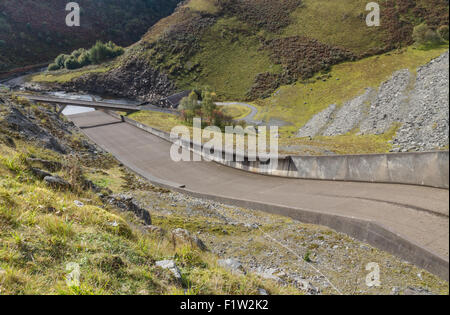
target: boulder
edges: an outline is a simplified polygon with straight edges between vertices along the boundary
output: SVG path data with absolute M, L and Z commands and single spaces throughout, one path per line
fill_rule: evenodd
M 143 220 L 146 225 L 151 225 L 152 223 L 151 216 L 148 210 L 140 207 L 137 202 L 132 196 L 120 194 L 112 195 L 106 198 L 108 203 L 112 204 L 118 208 L 123 211 L 130 211 L 134 213 L 138 217 Z
M 8 146 L 12 148 L 16 148 L 16 145 L 13 139 L 10 137 L 6 135 L 2 135 L 4 136 L 0 137 L 0 140 Z
M 163 269 L 169 270 L 173 274 L 176 279 L 180 280 L 182 277 L 181 278 L 181 273 L 180 271 L 173 260 L 162 260 L 164 261 L 160 261 L 156 262 L 156 266 L 157 266 Z
M 42 180 L 46 177 L 50 177 L 53 175 L 47 172 L 37 168 L 31 167 L 30 170 L 33 175 L 41 180 Z
M 62 165 L 60 162 L 56 161 L 52 161 L 38 158 L 33 158 L 31 157 L 26 159 L 27 163 L 28 163 L 32 166 L 37 168 L 39 165 L 39 168 L 43 168 L 51 172 L 57 172 L 61 170 L 62 169 Z
M 236 274 L 245 274 L 245 271 L 242 265 L 238 260 L 234 259 L 220 259 L 222 260 L 218 260 L 218 265 Z
M 69 183 L 60 177 L 58 176 L 46 176 L 44 179 L 45 182 L 50 186 L 57 189 L 68 189 L 72 186 Z
M 196 247 L 203 251 L 206 251 L 207 249 L 206 245 L 204 244 L 202 240 L 195 235 L 193 235 L 188 231 L 184 229 L 179 228 L 172 230 L 172 237 L 175 244 L 181 243 L 182 244 L 189 244 L 194 247 Z

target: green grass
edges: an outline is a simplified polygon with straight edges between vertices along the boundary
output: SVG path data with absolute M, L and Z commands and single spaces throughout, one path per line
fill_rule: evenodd
M 190 0 L 186 5 L 185 7 L 187 7 L 193 10 L 198 12 L 214 14 L 218 12 L 220 10 L 217 6 L 213 1 L 209 0 Z
M 303 0 L 303 6 L 292 13 L 293 22 L 283 31 L 282 36 L 289 36 L 302 35 L 316 39 L 323 43 L 331 45 L 344 47 L 357 54 L 366 52 L 371 49 L 381 47 L 383 43 L 384 34 L 379 28 L 366 26 L 365 16 L 370 12 L 364 10 L 368 2 L 365 0 L 341 0 L 337 1 L 323 0 Z
M 194 64 L 199 64 L 202 70 L 200 73 L 192 74 L 180 83 L 186 87 L 194 85 L 207 85 L 211 87 L 216 91 L 219 98 L 231 100 L 240 100 L 244 98 L 246 93 L 251 87 L 257 74 L 265 72 L 270 72 L 277 73 L 281 71 L 280 67 L 272 64 L 267 53 L 258 50 L 260 44 L 256 36 L 250 36 L 246 33 L 250 28 L 244 23 L 240 22 L 235 18 L 226 19 L 222 18 L 210 29 L 204 34 L 200 41 L 201 51 L 191 58 L 190 62 Z
M 117 166 L 106 170 L 95 169 L 86 174 L 86 178 L 92 182 L 99 187 L 104 188 L 108 188 L 112 190 L 112 191 L 116 193 L 120 192 L 125 184 L 125 180 L 122 178 L 123 174 L 121 168 Z
M 45 72 L 45 73 L 35 75 L 31 77 L 31 82 L 42 83 L 66 83 L 72 81 L 72 80 L 87 74 L 100 73 L 104 73 L 111 70 L 111 64 L 110 63 L 97 66 L 90 66 L 75 70 L 65 70 L 53 71 L 50 73 Z
M 219 106 L 222 112 L 226 115 L 231 117 L 236 120 L 239 120 L 244 118 L 251 114 L 252 110 L 248 107 L 236 104 L 231 104 L 233 105 Z
M 53 157 L 55 153 L 49 153 L 28 143 L 17 140 L 18 150 L 12 149 L 0 143 L 0 294 L 59 294 L 82 295 L 105 294 L 187 294 L 257 294 L 260 287 L 273 294 L 294 294 L 299 292 L 291 286 L 282 287 L 270 281 L 263 280 L 253 275 L 241 276 L 230 273 L 217 265 L 217 256 L 187 245 L 174 245 L 170 237 L 142 233 L 137 227 L 141 223 L 133 214 L 118 212 L 115 208 L 104 204 L 94 192 L 88 191 L 75 192 L 53 190 L 29 173 L 24 158 L 31 153 L 41 158 Z M 177 217 L 169 217 L 159 222 L 156 217 L 155 222 L 171 228 L 190 226 L 214 230 L 214 227 L 197 221 L 181 220 Z M 100 183 L 114 183 L 120 176 L 120 168 L 116 167 L 94 172 L 96 181 Z M 182 282 L 176 281 L 169 271 L 158 268 L 154 263 L 163 259 L 174 259 L 182 274 Z M 81 274 L 79 287 L 68 287 L 65 280 L 69 272 L 65 267 L 70 263 L 79 264 Z M 70 170 L 65 170 L 58 174 L 69 179 Z M 80 207 L 74 204 L 74 200 L 80 200 L 85 204 Z M 121 185 L 116 182 L 116 189 Z M 87 174 L 89 169 L 83 169 Z
M 334 136 L 317 136 L 312 139 L 304 138 L 289 138 L 287 134 L 282 135 L 280 142 L 280 146 L 299 146 L 297 145 L 313 146 L 319 150 L 313 150 L 307 153 L 311 155 L 317 155 L 317 152 L 325 150 L 331 151 L 337 154 L 356 154 L 379 153 L 386 153 L 391 150 L 392 146 L 388 141 L 394 137 L 400 125 L 394 125 L 386 133 L 378 135 L 357 135 L 358 130 L 355 130 L 344 135 Z M 292 151 L 286 152 L 281 151 L 280 154 L 292 154 Z
M 128 117 L 142 123 L 157 129 L 170 133 L 173 127 L 180 125 L 185 125 L 185 123 L 178 115 L 164 113 L 148 111 L 140 111 L 135 113 L 128 115 Z

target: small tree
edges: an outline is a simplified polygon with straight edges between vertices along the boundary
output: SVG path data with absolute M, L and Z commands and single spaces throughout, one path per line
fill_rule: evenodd
M 61 68 L 58 64 L 54 63 L 52 63 L 48 65 L 47 70 L 50 71 L 55 71 L 61 69 Z
M 124 53 L 124 49 L 122 47 L 118 46 L 112 42 L 111 41 L 105 44 L 100 41 L 97 41 L 95 45 L 89 50 L 90 59 L 92 63 L 97 64 L 99 64 L 109 59 L 111 59 L 121 55 Z
M 429 28 L 427 24 L 423 23 L 415 27 L 413 31 L 413 38 L 416 44 L 419 45 L 435 45 L 441 43 L 441 39 L 439 35 L 435 31 L 430 28 Z
M 208 120 L 209 124 L 213 124 L 214 122 L 214 114 L 217 108 L 217 106 L 214 101 L 214 95 L 211 91 L 205 90 L 202 94 L 202 111 Z
M 60 68 L 64 68 L 66 59 L 70 56 L 64 54 L 60 54 L 60 55 L 56 57 L 54 63 L 58 65 Z
M 189 96 L 182 99 L 180 103 L 180 109 L 182 110 L 183 116 L 186 122 L 192 122 L 194 117 L 197 115 L 201 115 L 201 106 L 198 101 L 198 96 L 195 92 L 191 92 Z
M 77 59 L 73 56 L 71 56 L 65 60 L 64 67 L 69 70 L 77 69 L 81 67 Z
M 438 33 L 441 38 L 446 41 L 449 41 L 449 26 L 447 25 L 443 25 L 438 28 Z
M 94 64 L 99 64 L 108 59 L 109 57 L 109 53 L 108 49 L 106 45 L 100 41 L 97 41 L 95 45 L 90 49 L 89 53 L 91 62 Z
M 81 53 L 78 58 L 78 63 L 79 63 L 81 67 L 87 66 L 87 65 L 91 64 L 90 55 L 88 51 L 85 51 Z
M 53 63 L 49 65 L 47 69 L 49 71 L 55 71 L 61 69 L 61 68 L 58 64 L 54 63 Z

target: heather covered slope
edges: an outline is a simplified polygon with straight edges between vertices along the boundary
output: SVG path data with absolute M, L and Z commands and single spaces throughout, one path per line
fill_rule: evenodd
M 65 23 L 66 14 L 65 7 L 69 1 L 63 0 L 32 1 L 28 0 L 1 0 L 0 5 L 0 71 L 12 68 L 49 61 L 61 52 L 67 52 L 80 47 L 88 47 L 98 40 L 111 40 L 121 45 L 128 45 L 139 40 L 149 27 L 160 19 L 172 13 L 179 0 L 83 0 L 77 1 L 81 8 L 81 27 L 67 27 Z

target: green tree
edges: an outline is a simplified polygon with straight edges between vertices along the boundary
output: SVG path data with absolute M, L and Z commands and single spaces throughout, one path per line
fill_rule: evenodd
M 202 113 L 204 114 L 206 119 L 207 119 L 209 124 L 213 124 L 214 122 L 214 114 L 217 109 L 217 105 L 214 101 L 214 94 L 208 90 L 205 90 L 202 94 Z
M 69 70 L 77 69 L 81 67 L 78 61 L 74 56 L 71 56 L 65 60 L 64 67 Z
M 116 45 L 112 42 L 111 41 L 105 44 L 100 41 L 96 41 L 98 42 L 89 50 L 89 54 L 91 62 L 95 64 L 99 64 L 109 59 L 114 58 L 123 54 L 125 50 L 121 47 Z
M 65 60 L 70 56 L 65 54 L 60 54 L 60 55 L 56 57 L 54 63 L 58 65 L 60 68 L 64 68 Z
M 441 43 L 441 39 L 437 32 L 430 28 L 427 24 L 423 23 L 415 27 L 413 31 L 413 38 L 417 46 L 418 45 L 426 46 L 431 45 L 436 45 Z
M 447 25 L 443 25 L 438 28 L 438 33 L 441 38 L 446 41 L 449 41 L 449 26 Z
M 50 71 L 55 71 L 61 69 L 61 67 L 59 65 L 55 63 L 51 63 L 48 67 L 47 70 Z
M 108 59 L 109 59 L 109 54 L 108 49 L 105 44 L 100 41 L 96 41 L 98 42 L 90 49 L 89 53 L 91 62 L 95 64 L 99 64 Z
M 85 51 L 81 53 L 78 58 L 78 63 L 79 63 L 81 67 L 87 66 L 87 65 L 91 64 L 91 62 L 90 55 L 88 51 Z
M 198 96 L 195 92 L 191 92 L 189 96 L 182 99 L 180 103 L 180 110 L 182 110 L 183 116 L 186 122 L 191 123 L 193 119 L 196 115 L 200 115 L 201 117 L 201 105 L 198 100 Z

